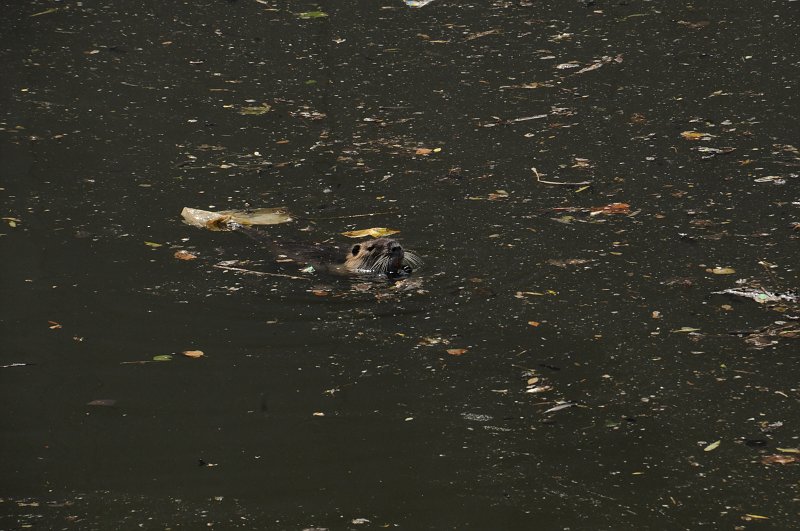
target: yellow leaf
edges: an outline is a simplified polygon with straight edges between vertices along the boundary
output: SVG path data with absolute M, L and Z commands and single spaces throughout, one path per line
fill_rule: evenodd
M 703 133 L 695 131 L 685 131 L 680 134 L 684 139 L 691 140 L 697 140 L 707 138 L 711 136 L 706 133 Z
M 705 452 L 709 452 L 714 450 L 718 448 L 721 444 L 721 440 L 715 441 L 717 442 L 712 443 L 706 447 L 704 449 Z
M 708 269 L 705 271 L 718 275 L 724 275 L 735 274 L 736 272 L 733 268 L 725 267 L 716 267 L 712 269 Z
M 746 517 L 753 519 L 759 519 L 764 520 L 769 519 L 769 517 L 760 515 L 752 514 L 745 514 L 745 518 Z
M 187 357 L 194 358 L 199 358 L 204 356 L 204 355 L 203 351 L 197 350 L 186 350 L 188 351 L 183 351 L 182 354 Z
M 467 351 L 467 349 L 447 349 L 447 353 L 450 355 L 455 356 L 459 356 L 465 354 Z
M 780 452 L 787 453 L 800 454 L 800 449 L 796 448 L 776 448 L 776 450 Z
M 378 238 L 398 233 L 401 231 L 383 227 L 375 227 L 371 228 L 341 233 L 344 236 L 351 238 L 360 238 L 367 237 Z
M 267 104 L 263 104 L 258 106 L 245 106 L 240 108 L 239 114 L 244 115 L 260 115 L 264 114 L 270 110 L 271 106 Z
M 537 327 L 540 326 L 541 323 L 536 321 L 528 321 L 528 324 L 533 327 Z

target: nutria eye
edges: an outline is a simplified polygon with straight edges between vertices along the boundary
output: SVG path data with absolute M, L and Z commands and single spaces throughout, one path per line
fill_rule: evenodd
M 359 244 L 355 244 L 357 245 L 354 245 L 351 252 L 353 256 L 355 256 L 359 253 L 360 249 L 360 245 Z
M 370 245 L 367 247 L 367 251 L 371 251 L 373 250 L 375 246 L 374 245 Z

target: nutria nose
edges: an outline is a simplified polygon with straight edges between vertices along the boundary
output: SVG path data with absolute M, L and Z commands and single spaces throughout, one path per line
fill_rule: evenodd
M 403 250 L 402 246 L 398 245 L 395 245 L 390 248 L 390 253 L 393 254 L 399 254 L 403 252 Z

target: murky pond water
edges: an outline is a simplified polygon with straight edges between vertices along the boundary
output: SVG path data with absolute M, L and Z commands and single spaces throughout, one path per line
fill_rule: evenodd
M 267 0 L 119 3 L 37 1 L 8 5 L 0 23 L 0 188 L 2 441 L 0 527 L 48 529 L 347 529 L 791 529 L 800 521 L 798 401 L 800 183 L 797 2 L 438 1 L 412 9 L 399 0 L 306 3 Z M 204 231 L 181 223 L 183 206 L 212 210 L 286 206 L 297 221 L 262 229 L 283 240 L 349 244 L 342 231 L 389 226 L 426 264 L 406 283 L 303 274 L 238 234 Z M 176 250 L 198 256 L 179 261 Z M 714 293 L 737 288 L 744 296 Z

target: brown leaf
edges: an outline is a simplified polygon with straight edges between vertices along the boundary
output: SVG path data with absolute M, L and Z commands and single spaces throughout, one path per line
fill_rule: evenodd
M 703 139 L 703 140 L 711 138 L 711 135 L 695 131 L 685 131 L 680 134 L 684 139 L 691 140 L 699 140 Z
M 176 259 L 188 261 L 189 260 L 193 260 L 197 258 L 197 256 L 185 250 L 179 250 L 174 253 L 174 256 Z
M 187 357 L 194 358 L 199 358 L 204 356 L 204 355 L 203 351 L 197 350 L 186 350 L 188 351 L 183 351 L 182 354 Z
M 767 465 L 776 465 L 774 464 L 785 465 L 795 463 L 799 460 L 796 456 L 775 454 L 773 455 L 767 455 L 762 457 L 761 463 Z
M 460 356 L 464 354 L 469 350 L 465 349 L 461 348 L 463 349 L 447 349 L 447 353 L 450 355 L 455 356 Z
M 626 203 L 612 203 L 606 206 L 598 207 L 589 208 L 591 215 L 608 215 L 621 214 L 625 215 L 630 214 L 630 205 Z

